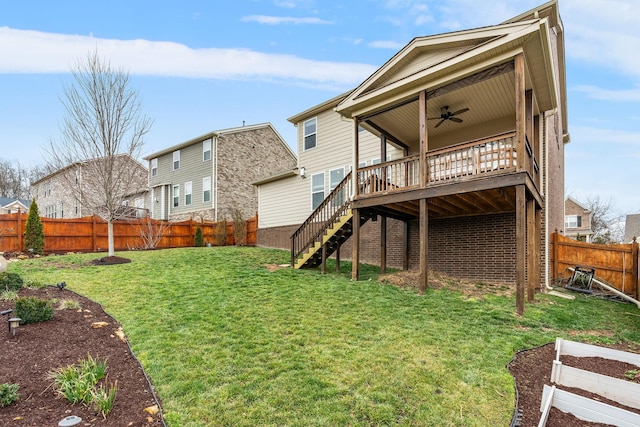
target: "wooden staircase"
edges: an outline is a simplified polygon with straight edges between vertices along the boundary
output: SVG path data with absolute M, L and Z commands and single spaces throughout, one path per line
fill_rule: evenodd
M 352 234 L 353 214 L 350 207 L 351 201 L 349 194 L 351 183 L 351 171 L 341 182 L 325 199 L 298 229 L 291 235 L 291 266 L 296 269 L 317 267 L 322 263 L 323 255 L 323 247 L 325 247 L 325 259 L 336 251 Z M 361 218 L 361 224 L 369 218 Z

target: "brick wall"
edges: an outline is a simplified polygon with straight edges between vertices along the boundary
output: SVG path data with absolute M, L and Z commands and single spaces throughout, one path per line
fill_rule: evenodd
M 449 274 L 455 277 L 499 283 L 514 284 L 516 279 L 515 252 L 515 213 L 435 220 L 429 221 L 429 269 Z M 374 222 L 370 220 L 361 227 L 361 250 L 360 259 L 362 263 L 379 265 L 380 255 L 380 220 Z M 387 267 L 401 268 L 403 259 L 403 222 L 391 219 L 387 219 Z M 286 226 L 258 230 L 258 246 L 280 248 L 290 251 L 290 242 L 289 238 L 298 226 Z M 409 226 L 409 268 L 413 270 L 419 269 L 419 221 L 410 221 Z M 341 248 L 341 259 L 351 259 L 353 241 L 349 239 Z

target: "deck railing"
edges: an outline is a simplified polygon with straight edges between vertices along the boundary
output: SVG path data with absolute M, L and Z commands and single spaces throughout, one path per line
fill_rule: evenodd
M 515 145 L 515 133 L 509 133 L 490 138 L 471 142 L 428 152 L 427 157 L 427 184 L 469 178 L 475 176 L 516 171 L 517 161 Z M 388 162 L 358 169 L 357 176 L 358 195 L 362 196 L 387 193 L 407 189 L 420 187 L 419 155 L 417 154 Z
M 321 242 L 323 234 L 328 225 L 333 223 L 340 217 L 346 213 L 350 205 L 350 193 L 352 178 L 351 171 L 345 177 L 331 192 L 296 231 L 291 235 L 291 265 L 293 266 L 298 257 L 317 242 Z

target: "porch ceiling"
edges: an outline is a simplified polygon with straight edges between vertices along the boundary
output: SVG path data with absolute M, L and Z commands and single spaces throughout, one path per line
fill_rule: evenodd
M 440 117 L 442 107 L 448 106 L 451 113 L 464 108 L 469 108 L 468 111 L 455 117 L 462 119 L 463 123 L 458 123 L 448 120 L 436 128 L 440 120 L 428 120 L 428 135 L 430 139 L 449 133 L 460 133 L 473 134 L 474 130 L 493 122 L 509 120 L 515 124 L 515 75 L 513 71 L 492 78 L 427 100 L 427 117 Z M 381 128 L 390 135 L 411 148 L 412 152 L 418 150 L 420 133 L 419 112 L 418 99 L 368 118 L 362 126 L 379 136 Z M 485 133 L 484 129 L 478 131 Z

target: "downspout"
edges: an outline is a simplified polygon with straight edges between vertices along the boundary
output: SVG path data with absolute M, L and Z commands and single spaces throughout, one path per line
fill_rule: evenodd
M 545 111 L 544 116 L 544 122 L 545 130 L 544 134 L 545 156 L 545 171 L 546 173 L 544 189 L 545 193 L 545 198 L 548 202 L 549 186 L 549 125 L 548 123 L 549 117 L 553 116 L 557 114 L 557 107 L 552 110 Z M 548 292 L 554 288 L 550 286 L 549 267 L 549 209 L 548 204 L 545 207 L 545 241 L 546 245 L 545 256 L 545 288 Z

